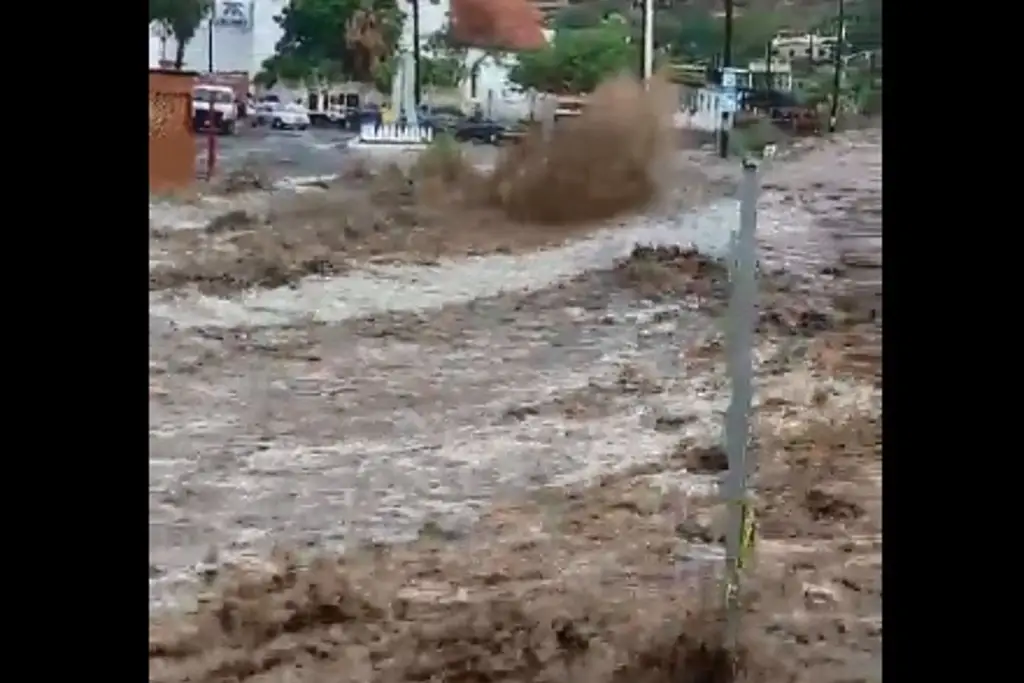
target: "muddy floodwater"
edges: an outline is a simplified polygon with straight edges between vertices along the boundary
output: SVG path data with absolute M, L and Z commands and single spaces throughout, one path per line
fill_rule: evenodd
M 187 287 L 150 290 L 150 592 L 153 607 L 172 608 L 193 602 L 198 570 L 214 550 L 218 560 L 259 561 L 277 544 L 343 551 L 373 543 L 415 540 L 427 526 L 458 540 L 496 503 L 542 490 L 591 484 L 609 473 L 664 459 L 681 441 L 710 447 L 717 442 L 728 393 L 721 365 L 697 362 L 722 328 L 709 291 L 668 298 L 636 291 L 614 273 L 637 244 L 693 246 L 708 256 L 722 256 L 739 219 L 736 199 L 719 198 L 671 215 L 635 217 L 575 237 L 563 246 L 523 253 L 494 253 L 424 264 L 364 264 L 337 276 L 310 276 L 277 288 L 253 288 L 218 297 Z M 772 166 L 765 174 L 758 213 L 762 268 L 792 273 L 806 281 L 833 280 L 839 267 L 880 319 L 881 133 L 869 130 Z M 880 389 L 849 375 L 821 376 L 786 360 L 816 349 L 813 334 L 804 332 L 763 339 L 759 351 L 758 403 L 799 405 L 801 419 L 837 420 L 880 412 Z M 150 258 L 174 268 L 173 230 L 202 230 L 211 209 L 161 207 Z M 678 496 L 713 491 L 719 476 L 690 467 L 662 476 L 658 485 Z M 736 172 L 709 164 L 708 171 L 734 183 Z M 780 430 L 795 419 L 788 413 L 777 418 Z

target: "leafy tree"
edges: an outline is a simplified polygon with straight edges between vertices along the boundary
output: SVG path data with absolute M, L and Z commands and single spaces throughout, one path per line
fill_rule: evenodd
M 562 9 L 555 15 L 553 25 L 556 31 L 572 30 L 599 27 L 605 17 L 606 9 L 599 3 L 587 3 L 570 5 Z
M 522 88 L 550 92 L 590 92 L 604 79 L 621 72 L 635 70 L 638 60 L 638 46 L 629 40 L 629 27 L 627 23 L 616 19 L 605 20 L 599 27 L 558 31 L 552 43 L 540 50 L 521 54 L 517 63 L 510 71 L 509 80 Z
M 275 19 L 284 32 L 276 46 L 275 55 L 264 62 L 260 79 L 264 84 L 279 80 L 291 81 L 346 77 L 365 82 L 373 82 L 378 76 L 377 71 L 384 69 L 397 44 L 405 17 L 394 0 L 293 0 Z
M 665 37 L 672 53 L 676 56 L 692 60 L 709 60 L 715 55 L 720 54 L 724 43 L 724 22 L 705 11 L 697 9 L 690 10 L 685 9 L 673 12 L 674 26 L 670 26 Z
M 876 50 L 882 48 L 882 5 L 881 0 L 858 0 L 847 7 L 846 30 L 847 41 L 857 50 Z
M 468 50 L 456 42 L 452 35 L 450 18 L 440 30 L 430 35 L 425 42 L 420 61 L 420 77 L 422 85 L 446 88 L 456 87 L 470 74 L 466 64 Z
M 786 17 L 778 12 L 747 11 L 735 17 L 733 38 L 732 59 L 734 65 L 743 65 L 752 60 L 765 59 L 770 42 L 775 36 L 786 24 Z
M 181 69 L 183 64 L 186 46 L 193 39 L 200 24 L 205 16 L 212 8 L 212 0 L 149 0 L 149 22 L 157 21 L 167 27 L 175 39 L 176 46 L 174 63 L 175 69 Z
M 382 93 L 390 93 L 394 79 L 396 75 L 398 66 L 398 60 L 392 55 L 381 62 L 373 72 L 372 83 L 377 90 Z

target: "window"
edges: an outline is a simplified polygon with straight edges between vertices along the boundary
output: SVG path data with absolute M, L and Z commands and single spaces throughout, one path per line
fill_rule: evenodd
M 218 6 L 219 11 L 215 12 L 215 16 L 214 23 L 221 26 L 248 27 L 249 23 L 249 14 L 252 6 L 246 7 L 245 3 L 235 0 L 226 0 Z
M 212 99 L 217 103 L 229 103 L 234 101 L 232 93 L 228 91 L 214 90 L 206 88 L 196 88 L 193 93 L 194 99 L 206 101 Z

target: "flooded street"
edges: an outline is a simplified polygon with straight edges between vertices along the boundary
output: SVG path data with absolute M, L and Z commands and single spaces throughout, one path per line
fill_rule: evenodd
M 194 566 L 212 545 L 228 553 L 244 553 L 283 539 L 305 544 L 343 547 L 346 543 L 412 538 L 427 520 L 463 527 L 496 495 L 582 478 L 658 456 L 679 437 L 656 432 L 652 415 L 684 402 L 699 418 L 687 429 L 711 442 L 725 398 L 724 387 L 708 380 L 672 377 L 675 356 L 714 329 L 712 321 L 678 303 L 659 311 L 650 303 L 567 284 L 585 272 L 608 269 L 637 243 L 695 245 L 704 252 L 721 254 L 739 218 L 736 201 L 725 199 L 674 220 L 633 219 L 631 223 L 555 249 L 518 256 L 493 255 L 429 266 L 375 267 L 337 278 L 310 278 L 290 287 L 249 292 L 227 299 L 173 291 L 151 292 L 151 495 L 151 557 L 154 599 L 169 586 L 188 581 Z M 759 218 L 768 258 L 793 266 L 794 254 L 806 254 L 818 213 L 834 207 L 782 185 L 765 191 Z M 508 417 L 519 408 L 614 384 L 624 368 L 638 369 L 663 384 L 657 396 L 627 391 L 607 399 L 596 415 L 570 419 L 557 412 L 520 419 Z
M 221 296 L 192 287 L 150 286 L 150 594 L 152 607 L 179 609 L 194 604 L 200 570 L 209 559 L 260 566 L 279 544 L 314 552 L 353 551 L 374 543 L 420 542 L 427 534 L 470 543 L 476 551 L 437 555 L 423 568 L 424 556 L 396 548 L 393 563 L 375 570 L 381 582 L 394 571 L 428 593 L 447 580 L 474 587 L 472 576 L 506 575 L 527 586 L 536 576 L 616 575 L 614 591 L 628 585 L 626 570 L 669 558 L 679 550 L 651 551 L 655 521 L 631 522 L 631 534 L 618 529 L 625 499 L 641 518 L 714 491 L 720 472 L 680 461 L 681 445 L 698 450 L 717 444 L 729 392 L 720 353 L 720 290 L 687 282 L 658 296 L 633 286 L 629 278 L 657 277 L 658 263 L 631 263 L 635 244 L 692 246 L 711 257 L 722 257 L 739 220 L 736 200 L 719 197 L 675 214 L 630 217 L 573 237 L 560 247 L 405 263 L 359 263 L 343 274 L 302 277 L 279 287 L 247 288 Z M 765 320 L 757 352 L 757 440 L 761 445 L 796 437 L 809 425 L 873 422 L 881 412 L 881 389 L 869 377 L 817 362 L 823 344 L 848 333 L 845 324 L 824 323 L 824 332 L 783 321 L 791 308 L 803 319 L 841 284 L 869 312 L 870 324 L 854 326 L 861 337 L 880 320 L 881 133 L 867 130 L 774 164 L 765 174 L 758 210 Z M 880 587 L 851 598 L 836 594 L 856 625 L 836 662 L 871 671 L 879 660 Z M 161 206 L 151 217 L 151 261 L 173 270 L 183 252 L 177 232 L 203 230 L 211 212 L 235 209 L 213 202 L 201 209 Z M 829 573 L 839 571 L 832 539 L 865 544 L 863 572 L 872 578 L 880 558 L 880 529 L 858 517 L 860 525 L 822 535 Z M 561 489 L 589 492 L 559 511 L 500 505 Z M 704 172 L 719 182 L 736 182 L 738 170 L 709 162 Z M 676 543 L 679 524 L 673 516 L 657 529 L 657 543 Z M 688 546 L 690 555 L 721 553 L 711 538 Z M 572 526 L 568 537 L 537 531 L 547 524 Z M 877 490 L 881 473 L 872 469 L 867 488 Z M 767 540 L 770 553 L 794 541 Z M 508 570 L 527 561 L 548 569 Z M 291 680 L 261 673 L 253 681 Z M 782 272 L 794 285 L 773 285 Z M 629 482 L 606 477 L 630 471 Z

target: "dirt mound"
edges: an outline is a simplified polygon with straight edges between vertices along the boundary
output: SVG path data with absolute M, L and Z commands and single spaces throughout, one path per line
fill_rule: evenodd
M 618 261 L 612 270 L 618 286 L 637 292 L 640 296 L 656 300 L 695 296 L 707 301 L 724 301 L 728 294 L 728 272 L 725 263 L 707 256 L 693 248 L 674 246 L 660 246 L 636 245 L 629 256 Z

